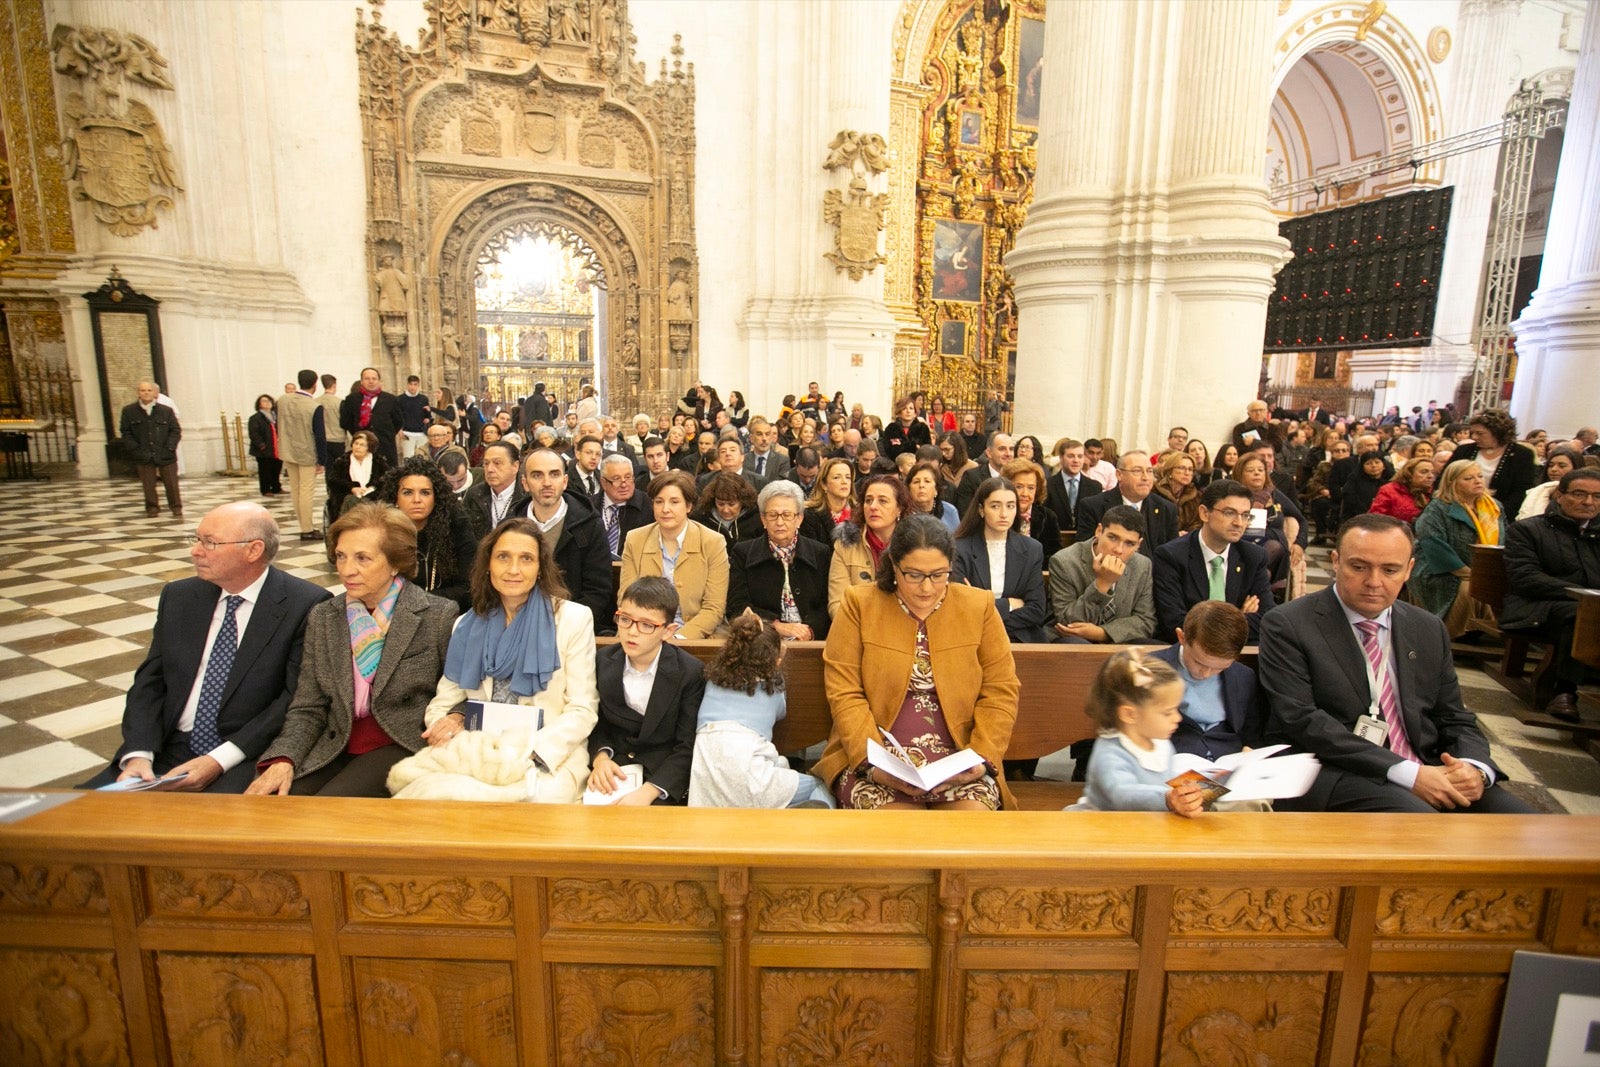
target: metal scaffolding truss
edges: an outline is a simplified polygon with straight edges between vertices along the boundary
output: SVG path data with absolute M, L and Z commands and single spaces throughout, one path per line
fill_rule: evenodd
M 1548 131 L 1564 125 L 1567 102 L 1546 100 L 1538 89 L 1524 82 L 1501 121 L 1475 130 L 1420 145 L 1272 188 L 1269 196 L 1273 202 L 1289 201 L 1312 192 L 1320 198 L 1324 191 L 1359 182 L 1376 175 L 1407 169 L 1414 171 L 1427 164 L 1463 153 L 1506 146 L 1496 190 L 1498 199 L 1487 244 L 1484 297 L 1475 335 L 1476 356 L 1469 411 L 1495 406 L 1501 401 L 1508 365 L 1510 326 L 1517 272 L 1527 219 L 1527 208 L 1537 143 Z

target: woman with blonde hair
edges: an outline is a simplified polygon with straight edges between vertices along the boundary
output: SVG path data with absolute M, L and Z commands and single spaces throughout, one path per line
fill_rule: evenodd
M 1186 451 L 1170 450 L 1160 457 L 1154 490 L 1176 505 L 1178 516 L 1178 533 L 1183 534 L 1190 533 L 1199 528 L 1200 522 L 1198 511 L 1201 493 L 1195 484 L 1197 471 L 1195 458 Z
M 1505 518 L 1501 506 L 1489 492 L 1487 480 L 1475 459 L 1451 461 L 1439 479 L 1435 495 L 1419 516 L 1415 525 L 1417 540 L 1415 565 L 1408 585 L 1420 605 L 1443 619 L 1452 639 L 1474 630 L 1489 631 L 1493 622 L 1488 609 L 1467 594 L 1473 544 L 1498 545 L 1504 542 Z

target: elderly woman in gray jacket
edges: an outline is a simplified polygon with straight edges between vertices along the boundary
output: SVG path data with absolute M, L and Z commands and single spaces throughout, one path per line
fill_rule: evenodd
M 260 774 L 245 792 L 255 794 L 304 794 L 386 797 L 385 781 L 392 765 L 423 746 L 423 717 L 441 676 L 457 607 L 453 602 L 425 593 L 411 581 L 417 571 L 416 527 L 395 507 L 365 502 L 350 509 L 327 530 L 329 552 L 346 592 L 315 607 L 308 617 L 299 681 L 281 731 L 259 760 Z

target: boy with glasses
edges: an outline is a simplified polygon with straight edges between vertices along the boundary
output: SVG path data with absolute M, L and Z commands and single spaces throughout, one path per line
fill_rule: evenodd
M 660 577 L 637 578 L 622 594 L 614 618 L 619 641 L 597 649 L 595 665 L 600 703 L 597 723 L 588 741 L 592 767 L 588 789 L 609 796 L 626 787 L 625 765 L 636 764 L 642 768 L 644 783 L 620 795 L 617 805 L 685 804 L 687 796 L 699 707 L 706 688 L 702 666 L 694 656 L 667 641 L 678 628 L 673 621 L 679 609 L 679 597 L 671 581 Z
M 1204 600 L 1224 600 L 1246 613 L 1250 642 L 1257 639 L 1260 616 L 1275 606 L 1265 550 L 1242 540 L 1250 524 L 1252 502 L 1250 491 L 1241 483 L 1226 478 L 1208 484 L 1199 504 L 1200 528 L 1192 535 L 1161 545 L 1155 552 L 1153 577 L 1158 639 L 1173 640 L 1188 610 Z

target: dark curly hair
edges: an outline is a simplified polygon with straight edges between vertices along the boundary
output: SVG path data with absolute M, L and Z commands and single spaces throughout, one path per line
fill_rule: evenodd
M 376 495 L 378 501 L 397 506 L 399 485 L 403 479 L 410 477 L 427 477 L 433 485 L 434 507 L 422 529 L 418 531 L 418 579 L 425 581 L 425 588 L 436 588 L 456 577 L 457 565 L 452 548 L 451 528 L 460 507 L 458 499 L 437 464 L 432 460 L 420 455 L 415 455 L 401 462 L 383 477 Z
M 727 639 L 722 649 L 704 671 L 706 680 L 720 687 L 754 695 L 759 687 L 769 694 L 782 691 L 786 682 L 779 666 L 782 656 L 782 641 L 775 628 L 748 610 L 730 620 Z
M 1508 445 L 1516 440 L 1516 420 L 1508 411 L 1496 408 L 1489 408 L 1478 412 L 1469 419 L 1467 426 L 1480 425 L 1491 434 L 1499 445 Z

